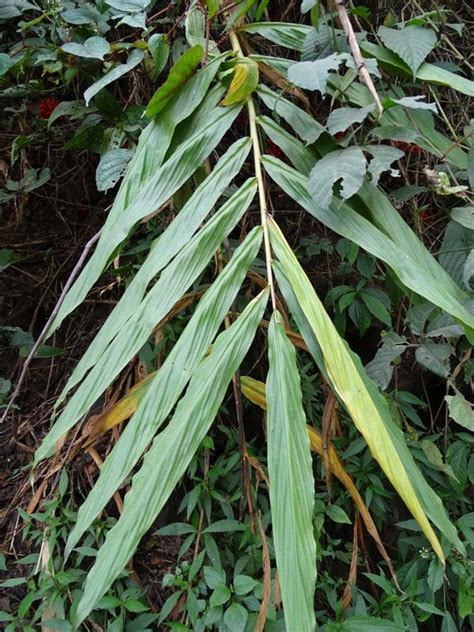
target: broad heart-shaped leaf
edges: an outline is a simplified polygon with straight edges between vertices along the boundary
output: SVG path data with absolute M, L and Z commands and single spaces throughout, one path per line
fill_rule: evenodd
M 361 108 L 342 107 L 332 110 L 327 122 L 329 132 L 333 135 L 339 132 L 342 132 L 346 130 L 352 125 L 356 123 L 360 123 L 365 120 L 370 113 L 376 108 L 375 103 Z
M 61 48 L 66 52 L 80 57 L 101 59 L 102 60 L 106 54 L 110 53 L 110 46 L 106 39 L 102 37 L 94 36 L 85 40 L 83 44 L 71 42 L 63 44 Z
M 134 227 L 137 221 L 160 208 L 195 171 L 218 143 L 238 113 L 238 106 L 225 109 L 217 108 L 215 103 L 208 104 L 207 99 L 200 105 L 206 115 L 206 122 L 191 131 L 192 135 L 182 141 L 166 162 L 162 163 L 176 125 L 191 113 L 205 93 L 213 76 L 206 72 L 196 75 L 196 81 L 191 80 L 170 107 L 171 118 L 165 115 L 170 111 L 163 112 L 158 124 L 151 123 L 143 133 L 136 151 L 107 219 L 100 239 L 93 254 L 67 295 L 49 331 L 49 335 L 59 326 L 62 321 L 84 298 L 105 268 L 116 250 Z M 214 93 L 211 89 L 211 95 L 217 102 L 222 93 L 222 89 Z M 188 97 L 188 103 L 182 100 L 182 95 Z M 179 104 L 181 111 L 175 111 Z
M 399 30 L 381 26 L 378 30 L 378 35 L 387 48 L 396 53 L 409 67 L 415 76 L 417 71 L 428 55 L 432 51 L 436 44 L 437 38 L 436 34 L 432 29 L 416 26 L 407 26 Z
M 244 102 L 252 93 L 257 87 L 259 79 L 259 72 L 258 65 L 255 61 L 245 58 L 239 60 L 234 70 L 233 77 L 230 85 L 225 97 L 221 103 L 222 106 L 229 106 L 238 103 Z
M 281 22 L 261 22 L 259 23 L 251 23 L 240 26 L 238 30 L 250 33 L 256 33 L 282 47 L 300 51 L 302 51 L 305 38 L 308 32 L 313 31 L 312 27 L 300 24 Z
M 367 167 L 367 162 L 363 152 L 359 147 L 354 146 L 346 149 L 337 150 L 329 153 L 317 161 L 310 174 L 308 182 L 308 190 L 312 197 L 324 208 L 328 208 L 331 203 L 333 195 L 333 185 L 342 179 L 341 198 L 346 199 L 357 193 L 362 185 Z
M 249 267 L 257 254 L 261 241 L 261 228 L 256 228 L 247 237 L 243 243 L 235 252 L 230 262 L 201 300 L 194 314 L 161 368 L 147 386 L 147 390 L 136 411 L 104 463 L 98 480 L 79 510 L 77 520 L 67 542 L 66 555 L 68 555 L 95 518 L 102 510 L 136 464 L 157 430 L 166 419 L 213 340 L 221 323 L 230 307 Z
M 378 412 L 390 435 L 397 452 L 414 487 L 418 498 L 424 510 L 430 519 L 440 530 L 443 534 L 461 553 L 465 555 L 465 549 L 458 536 L 455 528 L 449 519 L 440 499 L 427 483 L 415 463 L 400 429 L 394 424 L 389 406 L 387 401 L 375 384 L 367 375 L 358 356 L 344 343 L 347 351 L 351 358 Z M 322 352 L 315 333 L 302 308 L 280 264 L 277 260 L 274 265 L 277 280 L 280 289 L 309 350 L 319 369 L 327 382 L 331 385 L 331 378 L 327 371 Z
M 316 337 L 324 359 L 324 364 L 334 390 L 344 404 L 356 426 L 364 437 L 371 452 L 417 521 L 439 558 L 444 562 L 444 553 L 421 505 L 420 501 L 389 432 L 344 342 L 341 338 L 308 279 L 275 222 L 271 219 L 269 223 L 271 243 L 282 269 L 313 332 Z
M 313 632 L 315 626 L 314 605 L 314 595 L 316 576 L 316 545 L 313 532 L 314 484 L 310 446 L 302 402 L 301 384 L 296 363 L 296 354 L 293 346 L 286 335 L 282 317 L 278 312 L 274 312 L 270 323 L 268 335 L 269 353 L 269 370 L 266 389 L 268 464 L 273 536 L 285 617 L 286 629 L 301 632 Z
M 131 150 L 118 148 L 108 151 L 101 159 L 96 171 L 96 186 L 99 191 L 105 191 L 115 186 L 125 172 L 127 166 L 133 155 L 133 151 Z
M 472 432 L 474 429 L 474 412 L 472 404 L 469 403 L 459 391 L 453 396 L 448 395 L 444 397 L 448 405 L 449 415 L 456 423 Z
M 403 284 L 462 321 L 469 328 L 474 328 L 474 318 L 463 304 L 468 297 L 441 267 L 395 210 L 382 192 L 374 186 L 363 185 L 358 194 L 373 214 L 372 223 L 343 202 L 337 201 L 327 209 L 322 207 L 308 192 L 308 179 L 274 157 L 264 156 L 263 163 L 271 178 L 291 197 L 316 218 L 332 230 L 357 244 L 389 265 Z
M 135 49 L 129 55 L 126 63 L 117 65 L 89 87 L 84 93 L 84 98 L 87 106 L 91 99 L 101 90 L 108 85 L 127 73 L 140 64 L 144 56 L 143 51 Z
M 188 243 L 192 236 L 198 229 L 234 177 L 239 173 L 243 163 L 250 150 L 251 140 L 244 138 L 233 144 L 219 160 L 210 174 L 196 190 L 178 215 L 157 240 L 153 242 L 148 255 L 116 306 L 80 360 L 58 399 L 56 407 L 63 401 L 69 391 L 81 381 L 89 369 L 95 364 L 105 351 L 108 345 L 122 328 L 142 301 L 149 284 L 156 275 L 160 273 L 176 254 Z
M 173 66 L 164 84 L 155 92 L 148 105 L 145 114 L 151 118 L 155 117 L 165 108 L 175 95 L 191 77 L 195 73 L 204 54 L 204 48 L 200 45 L 196 45 L 186 51 L 182 55 Z
M 221 209 L 196 235 L 162 273 L 159 279 L 139 305 L 134 306 L 133 314 L 102 355 L 97 359 L 96 363 L 72 397 L 36 452 L 35 463 L 48 455 L 54 448 L 55 444 L 90 408 L 126 365 L 146 342 L 155 327 L 202 272 L 219 245 L 237 223 L 250 204 L 256 189 L 256 182 L 252 179 L 247 181 Z
M 167 428 L 158 435 L 144 459 L 141 469 L 133 478 L 131 488 L 125 498 L 123 512 L 118 522 L 107 535 L 106 540 L 99 551 L 94 565 L 87 575 L 83 595 L 76 612 L 74 624 L 78 627 L 122 570 L 134 552 L 141 538 L 150 527 L 184 473 L 189 463 L 208 431 L 218 411 L 233 375 L 240 365 L 250 347 L 267 302 L 267 289 L 249 304 L 239 318 L 217 338 L 209 353 L 194 373 L 185 395 L 181 400 Z
M 326 92 L 326 88 L 330 70 L 338 70 L 342 61 L 338 54 L 332 54 L 327 57 L 315 61 L 299 62 L 291 66 L 288 71 L 288 80 L 298 87 L 312 91 L 319 91 L 323 96 Z

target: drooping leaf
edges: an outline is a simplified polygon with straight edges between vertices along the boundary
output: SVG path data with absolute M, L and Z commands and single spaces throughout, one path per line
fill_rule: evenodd
M 121 188 L 104 226 L 103 232 L 94 252 L 66 297 L 50 329 L 50 334 L 56 329 L 65 317 L 69 313 L 80 303 L 104 269 L 114 252 L 127 237 L 132 229 L 142 218 L 155 211 L 170 198 L 195 171 L 218 143 L 237 115 L 239 110 L 238 105 L 225 109 L 215 107 L 208 112 L 206 124 L 196 130 L 192 136 L 181 143 L 176 151 L 161 167 L 152 171 L 150 167 L 161 163 L 163 144 L 166 152 L 166 144 L 167 132 L 161 138 L 159 132 L 169 127 L 169 121 L 164 120 L 163 125 L 149 127 L 141 152 L 139 145 L 130 164 L 128 172 L 134 175 L 143 171 L 142 188 L 139 179 L 135 177 L 125 178 Z M 182 104 L 181 99 L 177 101 Z
M 425 95 L 417 95 L 417 96 L 398 98 L 400 99 L 389 98 L 385 99 L 383 103 L 385 107 L 396 105 L 400 105 L 406 108 L 413 109 L 425 109 L 433 111 L 435 113 L 437 113 L 437 106 L 433 103 L 429 103 L 425 102 Z
M 434 442 L 428 439 L 424 439 L 421 443 L 422 449 L 430 464 L 440 471 L 444 472 L 448 476 L 459 482 L 453 471 L 452 467 L 445 463 L 442 455 L 438 447 Z
M 247 270 L 257 253 L 261 240 L 261 230 L 257 229 L 250 233 L 242 245 L 236 251 L 230 262 L 200 302 L 194 314 L 161 368 L 147 385 L 145 390 L 137 404 L 136 412 L 104 463 L 98 481 L 79 510 L 76 524 L 68 539 L 66 553 L 70 552 L 98 514 L 104 507 L 134 466 L 160 426 L 166 419 L 201 360 L 207 351 L 221 323 L 231 304 Z
M 346 204 L 338 202 L 336 208 L 325 209 L 311 197 L 307 189 L 307 178 L 275 158 L 266 156 L 262 159 L 266 170 L 282 189 L 304 208 L 331 229 L 354 242 L 389 265 L 406 287 L 411 289 L 459 319 L 471 329 L 474 325 L 474 318 L 463 304 L 468 297 L 443 270 L 392 206 L 384 194 L 376 187 L 364 185 L 357 194 L 362 197 L 368 209 L 373 209 L 373 221 L 378 223 L 379 229 Z
M 226 188 L 239 171 L 250 149 L 250 140 L 244 138 L 233 144 L 217 163 L 208 178 L 199 186 L 175 219 L 152 245 L 148 256 L 127 288 L 119 302 L 112 312 L 79 362 L 59 398 L 57 406 L 62 402 L 69 391 L 81 381 L 89 369 L 93 366 L 106 350 L 108 345 L 131 317 L 137 305 L 141 303 L 149 284 L 156 275 L 160 273 L 176 254 L 186 245 L 202 223 Z
M 132 70 L 142 62 L 144 55 L 142 50 L 134 49 L 129 55 L 126 63 L 117 65 L 113 69 L 109 71 L 102 77 L 91 85 L 84 93 L 84 98 L 87 106 L 90 101 L 98 92 L 111 83 L 115 81 Z
M 444 562 L 444 555 L 438 540 L 429 522 L 398 451 L 374 401 L 351 356 L 305 274 L 274 221 L 270 220 L 269 225 L 272 245 L 284 273 L 287 278 L 320 346 L 324 359 L 324 363 L 334 389 L 338 396 L 344 403 L 355 424 L 365 439 L 372 454 L 419 524 L 439 558 Z
M 332 202 L 334 184 L 342 180 L 341 195 L 342 199 L 347 199 L 356 193 L 362 185 L 366 171 L 367 162 L 363 152 L 359 147 L 353 146 L 346 149 L 337 150 L 329 153 L 317 161 L 310 174 L 308 182 L 308 190 L 312 197 L 324 208 L 328 208 Z
M 320 136 L 325 128 L 303 110 L 288 100 L 271 91 L 267 86 L 260 85 L 257 91 L 258 96 L 271 111 L 275 111 L 280 116 L 293 128 L 300 138 L 309 144 L 314 143 Z
M 338 54 L 332 54 L 327 57 L 315 61 L 305 62 L 299 62 L 291 66 L 288 71 L 288 78 L 290 82 L 299 87 L 307 90 L 320 92 L 323 96 L 326 92 L 326 87 L 330 71 L 338 69 L 342 61 Z
M 246 58 L 239 60 L 234 70 L 233 77 L 230 85 L 225 97 L 221 103 L 222 106 L 229 106 L 238 103 L 244 103 L 256 88 L 259 80 L 259 74 L 258 65 L 256 62 Z
M 205 436 L 217 413 L 232 377 L 249 349 L 266 305 L 269 291 L 265 291 L 249 304 L 237 321 L 218 337 L 211 350 L 194 374 L 185 396 L 179 403 L 171 421 L 165 430 L 158 435 L 144 459 L 142 467 L 132 480 L 132 486 L 125 498 L 123 512 L 118 522 L 107 535 L 106 541 L 99 551 L 94 565 L 87 575 L 83 595 L 77 609 L 74 623 L 77 627 L 85 618 L 121 571 L 135 550 L 141 538 L 149 528 L 169 497 Z
M 329 132 L 333 135 L 337 133 L 346 131 L 352 124 L 363 122 L 371 112 L 373 112 L 375 108 L 375 103 L 362 108 L 355 108 L 345 107 L 333 109 L 330 114 L 327 123 Z
M 447 403 L 450 417 L 459 425 L 471 431 L 474 431 L 474 412 L 472 404 L 469 403 L 459 391 L 453 396 L 448 395 L 444 397 Z
M 153 73 L 152 75 L 155 80 L 158 77 L 164 68 L 168 59 L 170 47 L 167 36 L 161 33 L 154 33 L 149 37 L 148 44 L 149 48 L 154 64 Z
M 123 175 L 133 154 L 132 150 L 118 148 L 108 151 L 101 159 L 96 171 L 96 186 L 99 191 L 105 191 L 114 187 Z
M 268 467 L 270 482 L 270 499 L 274 544 L 287 629 L 305 632 L 313 632 L 315 626 L 314 607 L 314 595 L 316 576 L 316 546 L 313 533 L 312 517 L 314 509 L 314 484 L 308 435 L 302 401 L 301 385 L 297 367 L 294 347 L 287 338 L 281 316 L 278 312 L 274 312 L 269 329 L 269 371 L 266 390 L 267 414 Z
M 259 23 L 252 23 L 240 25 L 239 30 L 248 33 L 256 33 L 280 46 L 294 50 L 301 51 L 306 34 L 313 28 L 302 24 L 279 22 L 261 22 Z
M 446 272 L 458 283 L 462 283 L 465 264 L 470 252 L 474 247 L 474 231 L 465 227 L 456 221 L 450 221 L 446 228 L 438 255 L 439 262 Z
M 103 60 L 104 56 L 110 52 L 110 45 L 104 37 L 93 36 L 85 40 L 83 44 L 72 42 L 63 44 L 61 48 L 67 53 L 81 57 L 98 59 Z
M 427 340 L 415 350 L 415 355 L 416 359 L 424 368 L 441 377 L 447 378 L 450 372 L 449 359 L 451 352 L 450 344 L 444 343 L 436 343 L 430 340 Z
M 465 549 L 458 536 L 455 528 L 449 519 L 440 499 L 423 477 L 414 460 L 408 448 L 403 434 L 393 421 L 388 403 L 375 384 L 366 373 L 358 356 L 345 344 L 347 352 L 350 356 L 389 434 L 397 452 L 410 479 L 425 512 L 429 518 L 441 531 L 448 541 L 452 543 L 458 551 L 464 554 Z M 274 265 L 278 284 L 289 307 L 306 345 L 322 374 L 328 383 L 332 383 L 330 375 L 327 371 L 321 348 L 313 328 L 305 314 L 298 299 L 285 275 L 282 267 L 277 260 Z
M 145 111 L 146 115 L 151 118 L 155 117 L 166 107 L 176 94 L 191 77 L 195 72 L 201 61 L 204 54 L 204 48 L 200 45 L 196 45 L 186 51 L 176 62 L 171 69 L 169 75 L 164 83 L 155 93 L 152 97 Z
M 432 29 L 416 26 L 407 26 L 399 30 L 381 26 L 378 30 L 378 34 L 385 46 L 398 55 L 409 67 L 415 77 L 419 68 L 426 58 L 436 45 L 437 38 L 436 34 Z
M 223 207 L 197 234 L 162 273 L 158 281 L 139 305 L 135 306 L 133 313 L 114 341 L 96 361 L 96 363 L 72 397 L 36 452 L 35 463 L 48 455 L 54 448 L 55 444 L 86 412 L 145 343 L 155 327 L 203 270 L 221 242 L 235 225 L 248 207 L 255 193 L 256 187 L 254 180 L 248 180 Z

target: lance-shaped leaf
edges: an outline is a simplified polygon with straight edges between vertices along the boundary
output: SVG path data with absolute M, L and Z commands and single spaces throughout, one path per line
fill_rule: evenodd
M 53 449 L 55 444 L 88 410 L 146 342 L 156 325 L 168 312 L 187 289 L 205 268 L 213 254 L 223 240 L 237 223 L 250 204 L 256 189 L 255 179 L 250 179 L 238 190 L 212 219 L 205 225 L 163 272 L 159 280 L 149 292 L 140 305 L 136 306 L 132 316 L 89 373 L 73 396 L 37 451 L 35 457 L 35 463 L 48 455 Z
M 200 45 L 196 45 L 184 52 L 182 56 L 178 59 L 171 69 L 169 75 L 164 83 L 155 93 L 152 97 L 146 109 L 145 114 L 151 118 L 155 117 L 165 108 L 175 95 L 193 75 L 198 67 L 204 54 L 204 48 Z
M 398 586 L 398 581 L 392 563 L 379 534 L 377 528 L 367 507 L 362 497 L 354 483 L 351 477 L 347 472 L 339 458 L 337 453 L 331 442 L 326 446 L 321 433 L 308 424 L 307 429 L 310 442 L 311 451 L 317 452 L 321 456 L 327 456 L 327 460 L 329 467 L 331 473 L 335 475 L 344 486 L 352 498 L 361 516 L 368 531 L 373 538 L 382 556 L 386 562 L 395 584 Z M 266 384 L 247 376 L 241 376 L 241 386 L 243 395 L 252 402 L 259 406 L 264 410 L 267 410 L 266 393 Z M 285 277 L 280 276 L 279 281 Z
M 194 314 L 161 368 L 136 396 L 140 397 L 136 411 L 116 444 L 104 463 L 98 480 L 79 510 L 76 524 L 68 539 L 66 550 L 67 555 L 123 482 L 139 459 L 156 432 L 168 416 L 199 363 L 207 351 L 233 301 L 247 271 L 258 251 L 261 241 L 261 228 L 257 227 L 249 234 L 244 242 L 235 252 L 230 262 L 201 300 Z
M 233 144 L 219 160 L 210 174 L 196 190 L 175 219 L 152 245 L 148 255 L 122 297 L 100 330 L 79 362 L 56 403 L 57 408 L 70 390 L 81 381 L 89 369 L 95 364 L 105 351 L 108 345 L 125 324 L 142 300 L 150 283 L 156 275 L 160 273 L 177 253 L 188 243 L 192 236 L 198 229 L 234 177 L 238 174 L 250 149 L 251 141 L 244 138 Z
M 129 209 L 147 189 L 149 183 L 153 178 L 156 186 L 156 175 L 170 146 L 172 136 L 177 125 L 191 115 L 198 106 L 206 111 L 206 127 L 211 119 L 206 96 L 210 84 L 219 68 L 218 63 L 210 63 L 206 68 L 194 75 L 166 109 L 162 112 L 158 122 L 151 122 L 141 134 L 138 145 L 105 224 L 104 233 L 112 226 L 122 222 L 122 218 L 127 214 Z M 101 274 L 108 259 L 108 254 L 105 258 L 96 256 L 89 261 L 68 293 L 49 331 L 49 336 L 58 328 L 64 319 L 83 299 Z M 153 212 L 157 207 L 149 209 L 146 214 Z M 189 161 L 191 156 L 187 153 Z M 215 108 L 215 102 L 211 109 Z
M 443 534 L 461 553 L 465 554 L 464 546 L 459 539 L 455 528 L 449 519 L 440 499 L 423 477 L 415 463 L 400 429 L 394 423 L 391 414 L 389 404 L 376 385 L 368 376 L 358 356 L 344 343 L 346 349 L 352 360 L 390 435 L 397 452 L 410 478 L 425 512 L 433 523 L 438 527 Z M 327 381 L 331 384 L 331 378 L 327 371 L 322 352 L 316 335 L 300 304 L 298 299 L 279 262 L 274 263 L 277 281 L 280 288 L 307 346 L 319 369 Z
M 267 301 L 268 291 L 266 290 L 249 304 L 237 321 L 219 336 L 206 357 L 195 372 L 185 395 L 178 405 L 175 414 L 166 429 L 158 435 L 144 459 L 142 467 L 132 480 L 132 486 L 125 498 L 123 512 L 118 522 L 109 533 L 97 556 L 95 564 L 87 576 L 83 595 L 77 610 L 74 623 L 77 627 L 82 622 L 118 575 L 134 552 L 141 538 L 150 527 L 184 473 L 188 465 L 212 424 L 225 395 L 228 385 L 250 347 Z
M 344 404 L 358 429 L 364 437 L 372 454 L 417 521 L 439 558 L 444 562 L 444 554 L 436 535 L 432 528 L 390 434 L 345 344 L 341 338 L 308 279 L 275 222 L 271 220 L 269 224 L 272 247 L 293 290 L 300 306 L 317 339 L 323 355 L 325 367 L 335 392 Z
M 280 46 L 294 50 L 302 51 L 305 38 L 307 34 L 313 30 L 310 26 L 300 24 L 281 22 L 260 22 L 245 24 L 239 27 L 239 30 L 248 33 L 256 33 Z
M 274 312 L 270 323 L 268 335 L 269 351 L 269 371 L 267 381 L 267 426 L 268 466 L 270 482 L 270 500 L 275 551 L 287 630 L 297 632 L 313 632 L 315 626 L 314 595 L 316 576 L 316 546 L 313 533 L 314 487 L 310 447 L 302 401 L 301 387 L 294 347 L 287 338 L 282 318 L 278 312 Z
M 354 242 L 389 265 L 405 286 L 411 289 L 454 316 L 470 328 L 474 327 L 474 318 L 462 303 L 468 297 L 453 281 L 430 254 L 404 221 L 399 217 L 397 220 L 386 206 L 387 216 L 384 221 L 387 227 L 392 222 L 402 230 L 402 238 L 394 231 L 384 232 L 354 210 L 347 204 L 338 200 L 326 210 L 308 193 L 308 179 L 277 159 L 265 155 L 263 162 L 266 170 L 270 176 L 281 188 L 304 208 L 332 230 Z M 365 197 L 366 190 L 376 199 L 385 196 L 371 185 L 364 185 L 358 194 Z M 370 204 L 375 216 L 380 210 L 380 205 Z
M 87 106 L 93 97 L 105 87 L 133 69 L 143 60 L 144 55 L 142 51 L 135 49 L 130 54 L 127 59 L 126 63 L 117 65 L 89 87 L 84 93 L 84 98 Z

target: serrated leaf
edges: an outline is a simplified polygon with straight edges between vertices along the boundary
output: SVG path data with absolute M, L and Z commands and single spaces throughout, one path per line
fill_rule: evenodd
M 367 373 L 382 390 L 386 390 L 390 383 L 393 373 L 394 368 L 392 364 L 394 360 L 399 358 L 404 352 L 407 345 L 407 341 L 405 337 L 398 336 L 395 332 L 389 332 L 383 339 L 382 346 L 377 352 L 375 357 L 365 366 Z
M 375 103 L 362 108 L 343 107 L 332 110 L 327 122 L 329 132 L 333 135 L 337 133 L 346 131 L 349 127 L 355 123 L 362 123 L 375 108 Z
M 459 482 L 453 471 L 451 467 L 444 462 L 442 455 L 439 449 L 434 442 L 427 439 L 424 439 L 421 443 L 422 450 L 430 463 L 432 465 L 437 469 L 443 472 L 448 476 Z
M 433 559 L 430 563 L 428 569 L 427 578 L 427 582 L 430 589 L 433 593 L 437 592 L 442 586 L 444 582 L 444 570 L 443 566 L 438 559 Z
M 145 111 L 146 116 L 153 118 L 157 116 L 168 104 L 183 86 L 193 75 L 196 71 L 204 55 L 204 49 L 200 44 L 185 51 L 172 67 L 168 76 L 165 82 L 155 93 L 152 97 Z
M 301 385 L 296 362 L 296 354 L 293 346 L 287 338 L 282 318 L 278 312 L 273 313 L 268 332 L 269 356 L 269 371 L 266 385 L 268 464 L 274 546 L 287 628 L 305 632 L 313 632 L 315 626 L 314 607 L 314 594 L 316 575 L 316 546 L 313 533 L 312 519 L 314 508 L 314 484 L 310 447 L 302 401 Z
M 338 150 L 328 153 L 324 157 L 317 161 L 310 174 L 308 181 L 308 191 L 322 208 L 329 208 L 332 201 L 334 184 L 342 180 L 341 197 L 347 199 L 356 193 L 362 185 L 366 171 L 367 162 L 363 152 L 359 147 L 354 146 L 346 149 Z
M 248 615 L 248 611 L 241 605 L 237 603 L 233 603 L 225 612 L 224 615 L 223 620 L 230 632 L 244 632 L 247 623 Z
M 326 513 L 330 518 L 334 522 L 342 524 L 351 524 L 351 521 L 346 512 L 342 508 L 337 505 L 332 504 L 326 507 Z
M 234 578 L 233 583 L 234 589 L 236 594 L 241 596 L 247 594 L 253 590 L 258 583 L 256 580 L 249 576 L 245 575 L 238 575 Z
M 258 64 L 250 59 L 244 58 L 238 62 L 234 70 L 232 80 L 228 90 L 221 104 L 223 107 L 246 101 L 256 88 L 259 80 L 259 75 Z
M 124 174 L 128 164 L 134 154 L 132 150 L 118 148 L 108 151 L 101 159 L 96 171 L 96 186 L 99 191 L 105 191 L 114 187 Z
M 142 50 L 134 49 L 129 55 L 126 63 L 117 65 L 113 69 L 109 71 L 102 77 L 91 85 L 84 93 L 84 99 L 87 106 L 93 97 L 105 87 L 129 72 L 143 61 L 144 54 Z
M 378 34 L 385 46 L 398 55 L 409 67 L 415 76 L 417 71 L 428 55 L 436 45 L 437 39 L 436 33 L 432 29 L 416 26 L 407 26 L 400 30 L 388 28 L 382 25 L 378 30 Z
M 400 159 L 404 156 L 404 152 L 397 148 L 386 145 L 371 145 L 369 146 L 364 146 L 364 150 L 367 150 L 372 156 L 367 169 L 371 176 L 372 182 L 375 187 L 378 184 L 380 176 L 384 171 L 390 171 L 390 176 L 395 177 L 399 176 L 398 170 L 394 170 L 391 166 L 393 162 Z
M 444 378 L 448 377 L 450 372 L 449 359 L 451 352 L 451 348 L 449 344 L 445 343 L 436 343 L 427 339 L 425 343 L 416 348 L 415 354 L 416 360 L 426 369 L 439 376 Z
M 105 542 L 100 549 L 94 565 L 87 576 L 82 597 L 77 609 L 74 624 L 78 627 L 119 574 L 135 550 L 141 538 L 150 527 L 184 473 L 190 461 L 206 435 L 218 411 L 232 377 L 249 349 L 266 305 L 268 294 L 266 290 L 249 304 L 236 321 L 217 338 L 210 352 L 192 378 L 185 395 L 179 403 L 167 428 L 158 435 L 145 457 L 141 469 L 133 478 L 131 489 L 126 495 L 122 514 L 114 527 L 108 532 Z
M 72 42 L 66 43 L 61 46 L 62 50 L 73 55 L 86 58 L 93 58 L 103 60 L 104 56 L 110 52 L 110 45 L 104 37 L 93 36 L 85 40 L 83 44 Z
M 474 410 L 472 404 L 469 403 L 459 391 L 453 396 L 448 395 L 444 397 L 448 405 L 449 415 L 457 424 L 471 431 L 474 431 Z
M 327 81 L 331 70 L 337 70 L 342 62 L 340 56 L 336 53 L 327 57 L 315 61 L 303 62 L 299 62 L 291 66 L 288 71 L 288 80 L 295 85 L 301 88 L 312 91 L 319 91 L 323 96 L 326 92 Z

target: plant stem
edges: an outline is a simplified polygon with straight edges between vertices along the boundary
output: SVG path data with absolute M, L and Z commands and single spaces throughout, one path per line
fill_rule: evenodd
M 257 119 L 255 107 L 252 97 L 247 98 L 247 106 L 249 118 L 250 134 L 253 148 L 255 175 L 257 182 L 259 200 L 261 223 L 263 231 L 263 235 L 265 256 L 266 263 L 267 279 L 270 290 L 272 305 L 273 309 L 276 310 L 276 300 L 273 277 L 272 266 L 272 258 L 267 219 L 268 211 L 264 179 L 261 164 L 261 151 L 256 119 Z M 233 30 L 230 34 L 230 41 L 235 52 L 239 57 L 244 57 L 242 49 L 236 33 Z

